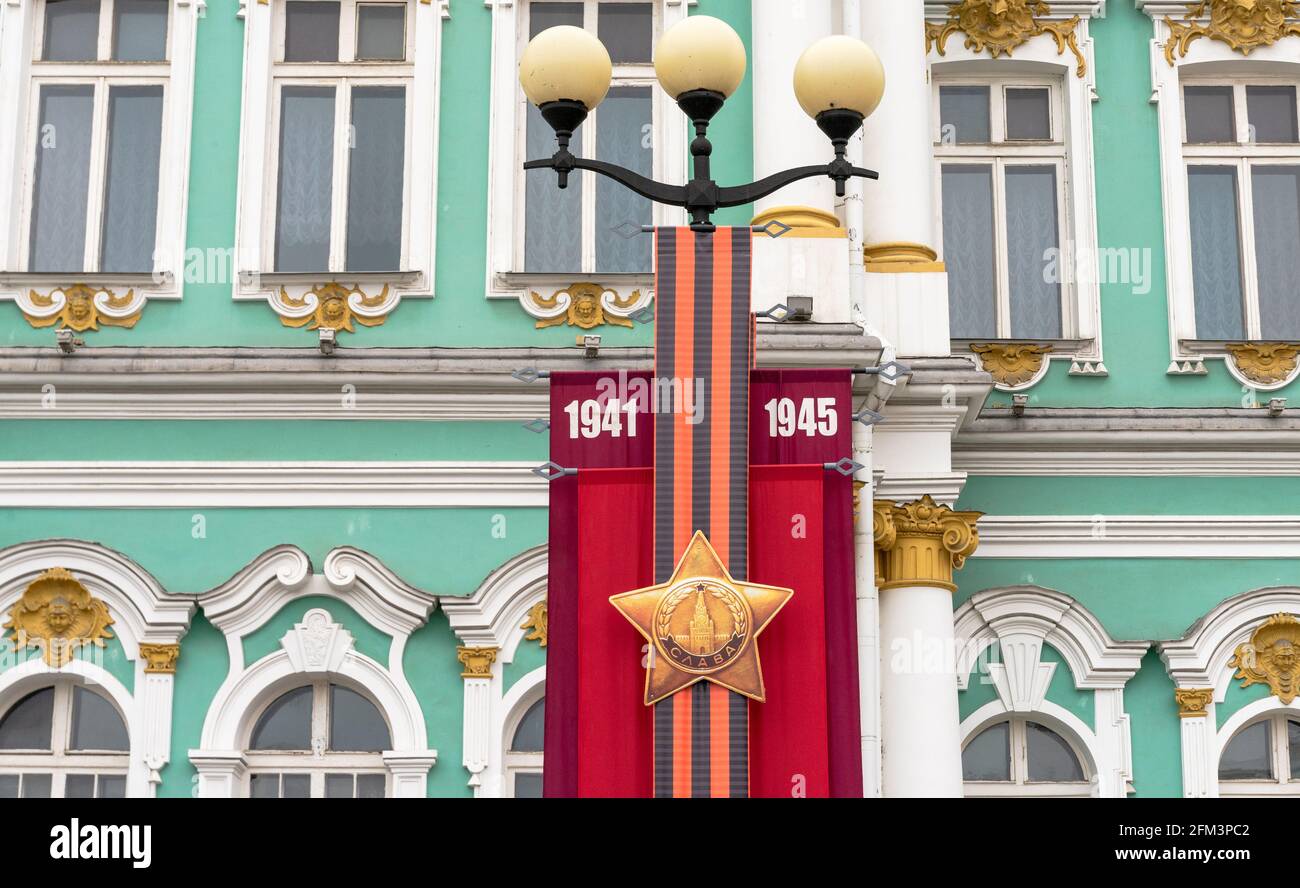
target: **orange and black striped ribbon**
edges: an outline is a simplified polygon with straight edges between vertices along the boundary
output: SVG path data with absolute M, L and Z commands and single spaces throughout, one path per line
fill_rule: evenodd
M 655 381 L 659 396 L 655 428 L 655 582 L 667 581 L 696 530 L 703 531 L 736 579 L 747 579 L 748 455 L 749 380 L 753 361 L 753 319 L 751 311 L 751 230 L 747 227 L 721 227 L 711 234 L 683 228 L 657 229 Z M 746 797 L 749 784 L 748 699 L 711 683 L 701 682 L 654 706 L 654 781 L 656 797 Z

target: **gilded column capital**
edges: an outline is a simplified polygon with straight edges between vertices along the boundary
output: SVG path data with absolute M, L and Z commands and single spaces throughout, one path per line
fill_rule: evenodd
M 174 674 L 180 651 L 180 643 L 160 644 L 140 643 L 139 648 L 141 657 L 145 660 L 145 673 Z
M 952 575 L 976 549 L 979 542 L 977 522 L 983 513 L 972 511 L 956 511 L 935 502 L 928 494 L 919 500 L 904 505 L 882 499 L 875 502 L 874 536 L 877 550 L 877 584 L 882 589 L 912 585 L 935 586 L 956 591 Z
M 497 657 L 499 651 L 498 647 L 466 647 L 462 646 L 457 648 L 457 657 L 466 669 L 462 673 L 462 678 L 469 679 L 487 679 L 491 677 L 491 668 Z
M 1178 706 L 1180 718 L 1205 718 L 1209 712 L 1207 708 L 1213 698 L 1214 688 L 1176 688 L 1174 692 L 1175 699 Z

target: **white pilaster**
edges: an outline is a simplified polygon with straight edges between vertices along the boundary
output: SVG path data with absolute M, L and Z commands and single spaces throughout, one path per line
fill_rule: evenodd
M 198 797 L 203 798 L 235 798 L 241 795 L 243 780 L 247 767 L 243 754 L 238 751 L 207 751 L 191 750 L 189 757 L 198 772 Z
M 425 798 L 427 794 L 427 775 L 429 770 L 436 762 L 436 752 L 410 752 L 388 751 L 383 753 L 383 758 L 392 776 L 393 798 Z
M 858 474 L 858 480 L 865 485 L 857 493 L 857 508 L 854 532 L 856 606 L 863 788 L 863 796 L 870 799 L 881 795 L 879 599 L 875 578 L 875 558 L 873 532 L 872 429 L 855 423 L 853 437 L 853 458 L 865 467 Z
M 490 796 L 497 794 L 490 791 L 485 794 L 483 784 L 483 772 L 491 765 L 493 736 L 492 727 L 492 702 L 500 693 L 493 693 L 493 680 L 491 676 L 464 678 L 463 753 L 463 764 L 470 774 L 468 785 L 474 788 L 475 797 Z

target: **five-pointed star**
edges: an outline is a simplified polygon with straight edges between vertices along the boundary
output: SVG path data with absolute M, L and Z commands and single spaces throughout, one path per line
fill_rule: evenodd
M 704 533 L 697 530 L 668 582 L 613 596 L 609 600 L 650 643 L 651 654 L 647 659 L 645 705 L 654 704 L 702 680 L 710 681 L 762 703 L 765 695 L 756 638 L 793 595 L 794 590 L 733 580 Z M 698 589 L 701 582 L 728 588 L 747 603 L 753 622 L 737 652 L 716 669 L 688 671 L 679 667 L 664 648 L 673 641 L 656 638 L 656 619 L 665 598 L 687 584 Z

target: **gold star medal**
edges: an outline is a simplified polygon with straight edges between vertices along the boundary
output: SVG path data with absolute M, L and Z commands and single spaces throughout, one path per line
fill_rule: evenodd
M 647 670 L 645 704 L 652 705 L 701 680 L 710 681 L 762 703 L 765 697 L 756 638 L 793 595 L 793 590 L 733 580 L 703 532 L 696 532 L 668 582 L 610 597 L 610 601 L 652 645 Z

